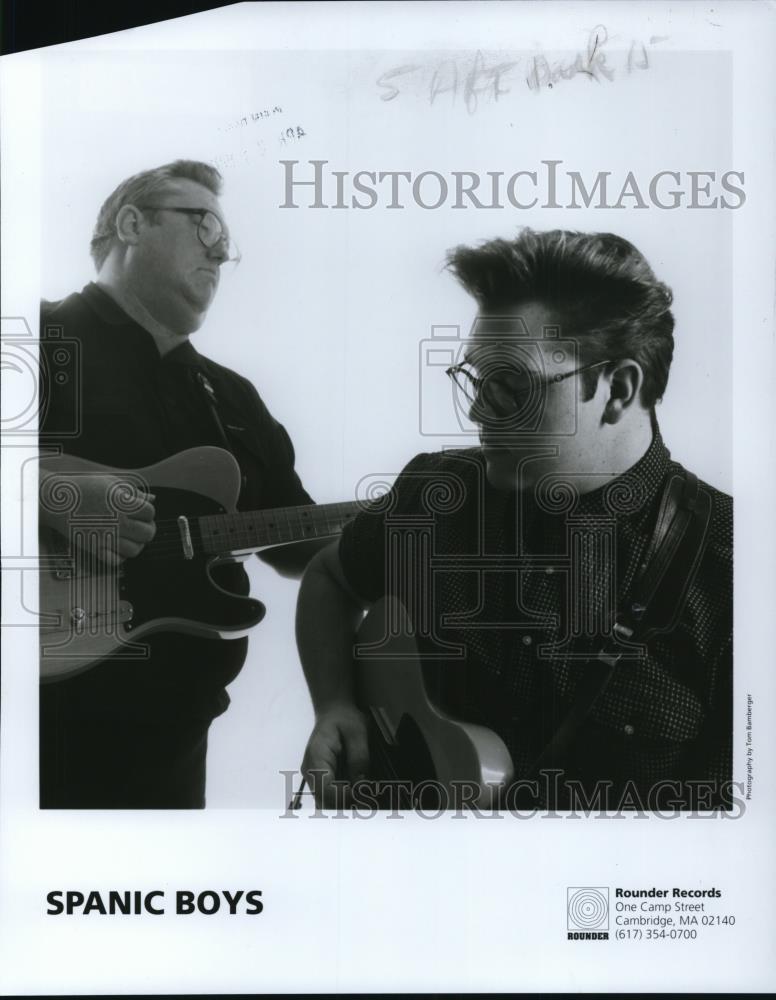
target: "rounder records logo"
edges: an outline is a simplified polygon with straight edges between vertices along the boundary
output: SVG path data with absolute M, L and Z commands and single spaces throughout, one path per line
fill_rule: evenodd
M 567 887 L 567 940 L 609 940 L 609 887 Z

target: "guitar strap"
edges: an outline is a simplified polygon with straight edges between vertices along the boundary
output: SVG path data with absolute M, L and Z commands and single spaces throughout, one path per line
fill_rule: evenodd
M 233 454 L 233 450 L 230 444 L 218 411 L 218 400 L 214 389 L 210 381 L 204 373 L 199 369 L 194 370 L 194 379 L 200 387 L 207 404 L 220 439 L 222 447 L 229 452 Z
M 696 475 L 684 471 L 674 474 L 665 486 L 654 531 L 630 598 L 618 612 L 609 641 L 597 655 L 578 667 L 583 672 L 573 703 L 554 735 L 530 767 L 528 776 L 532 777 L 542 770 L 556 767 L 615 674 L 623 654 L 623 648 L 637 644 L 653 633 L 670 631 L 677 622 L 702 555 L 711 515 L 711 494 L 699 487 Z

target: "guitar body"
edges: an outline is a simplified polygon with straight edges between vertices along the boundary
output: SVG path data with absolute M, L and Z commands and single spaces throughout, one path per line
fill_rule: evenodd
M 486 810 L 497 803 L 501 787 L 511 782 L 513 771 L 511 756 L 499 736 L 488 728 L 451 718 L 429 698 L 420 656 L 406 611 L 395 599 L 386 598 L 373 606 L 359 630 L 355 654 L 355 672 L 358 703 L 369 722 L 371 773 L 372 780 L 409 782 L 415 790 L 424 782 L 429 783 L 418 804 L 432 811 L 469 804 Z M 386 644 L 386 625 L 388 621 L 401 623 Z M 417 802 L 415 793 L 404 794 L 404 806 Z M 390 808 L 397 803 L 395 795 L 392 804 L 386 800 L 382 807 Z
M 111 655 L 144 660 L 148 650 L 142 638 L 155 632 L 176 631 L 207 638 L 239 638 L 260 622 L 266 612 L 262 602 L 224 589 L 231 575 L 238 583 L 243 574 L 228 565 L 238 559 L 233 554 L 185 557 L 177 518 L 182 514 L 190 518 L 234 511 L 241 483 L 238 464 L 227 451 L 205 446 L 181 453 L 152 466 L 133 470 L 120 470 L 64 455 L 41 461 L 41 493 L 44 497 L 48 473 L 64 479 L 75 497 L 79 474 L 115 474 L 129 485 L 155 494 L 157 534 L 136 558 L 126 560 L 113 570 L 63 538 L 63 552 L 55 552 L 41 541 L 40 598 L 40 672 L 42 681 L 59 680 L 80 672 Z M 77 501 L 68 515 L 72 532 L 105 530 L 105 526 L 80 522 Z

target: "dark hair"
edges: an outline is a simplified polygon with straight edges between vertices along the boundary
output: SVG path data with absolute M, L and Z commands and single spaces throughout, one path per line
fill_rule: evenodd
M 108 255 L 112 243 L 116 236 L 115 225 L 118 212 L 126 204 L 139 203 L 148 196 L 167 187 L 169 183 L 179 179 L 190 180 L 202 185 L 216 195 L 221 194 L 222 176 L 216 168 L 204 162 L 188 160 L 177 160 L 168 164 L 138 173 L 123 181 L 108 197 L 100 209 L 91 240 L 90 252 L 98 272 Z
M 627 240 L 609 233 L 586 233 L 558 230 L 538 232 L 526 227 L 513 240 L 495 239 L 476 247 L 457 246 L 447 254 L 447 266 L 482 309 L 495 314 L 534 300 L 552 311 L 561 325 L 561 337 L 577 338 L 583 364 L 610 358 L 632 358 L 642 366 L 644 378 L 639 401 L 650 410 L 665 392 L 674 346 L 671 290 L 656 278 L 644 256 Z M 585 398 L 592 397 L 600 372 L 590 371 L 582 374 Z

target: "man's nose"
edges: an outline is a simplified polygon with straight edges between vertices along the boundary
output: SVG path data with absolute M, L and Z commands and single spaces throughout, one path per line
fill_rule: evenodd
M 498 415 L 490 404 L 483 397 L 481 388 L 477 393 L 476 397 L 469 402 L 467 418 L 473 423 L 482 428 L 494 420 L 498 420 Z
M 228 237 L 222 235 L 214 245 L 207 250 L 207 256 L 211 259 L 216 261 L 220 264 L 226 261 L 229 255 L 229 242 Z
M 476 400 L 471 402 L 468 409 L 468 419 L 477 426 L 480 432 L 503 432 L 508 431 L 514 427 L 518 417 L 517 413 L 511 415 L 499 410 L 490 402 L 479 396 Z

